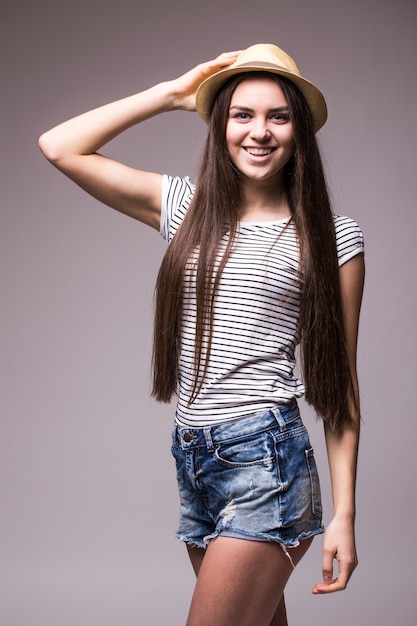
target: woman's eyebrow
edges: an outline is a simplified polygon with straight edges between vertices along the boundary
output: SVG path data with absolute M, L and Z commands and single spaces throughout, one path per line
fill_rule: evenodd
M 241 111 L 249 112 L 253 112 L 253 108 L 247 107 L 240 105 L 236 104 L 231 106 L 230 105 L 230 110 L 237 109 Z M 269 112 L 285 112 L 289 110 L 289 108 L 286 104 L 285 106 L 275 107 L 269 110 Z

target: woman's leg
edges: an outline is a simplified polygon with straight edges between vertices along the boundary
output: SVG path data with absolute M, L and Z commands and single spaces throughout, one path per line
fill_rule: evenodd
M 273 618 L 269 625 L 270 626 L 288 626 L 287 616 L 284 595 L 282 595 L 275 613 Z M 197 577 L 205 554 L 205 550 L 197 547 L 192 547 L 187 545 L 188 554 L 194 570 Z
M 288 626 L 287 616 L 284 596 L 283 594 L 275 613 L 273 618 L 269 626 Z
M 225 537 L 217 537 L 209 545 L 205 553 L 197 548 L 189 548 L 190 557 L 197 576 L 197 580 L 186 626 L 286 626 L 285 607 L 283 600 L 283 592 L 288 579 L 293 569 L 291 562 L 280 546 L 275 543 L 251 541 Z M 311 540 L 302 542 L 297 548 L 291 548 L 292 560 L 295 566 L 309 547 Z
M 194 547 L 196 546 L 191 546 L 187 544 L 187 549 L 190 560 L 196 576 L 198 576 L 200 569 L 205 553 L 205 549 Z

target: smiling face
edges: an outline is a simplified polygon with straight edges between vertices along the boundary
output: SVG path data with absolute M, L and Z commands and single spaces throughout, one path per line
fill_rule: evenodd
M 283 179 L 283 169 L 293 154 L 293 127 L 289 117 L 289 113 L 287 101 L 281 88 L 272 78 L 255 76 L 247 78 L 236 87 L 231 99 L 226 129 L 226 144 L 231 158 L 234 164 L 244 177 L 253 183 L 258 182 L 281 183 Z

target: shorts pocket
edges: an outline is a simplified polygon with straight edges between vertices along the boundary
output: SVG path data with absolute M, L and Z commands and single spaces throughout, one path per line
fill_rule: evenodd
M 275 460 L 275 448 L 273 439 L 270 434 L 263 432 L 236 440 L 221 442 L 215 446 L 215 456 L 218 462 L 226 467 L 248 467 L 257 465 L 270 466 Z
M 318 472 L 314 456 L 314 452 L 313 448 L 305 450 L 306 463 L 308 468 L 311 486 L 311 498 L 312 512 L 316 517 L 321 518 L 322 516 L 322 509 L 321 494 L 319 478 Z

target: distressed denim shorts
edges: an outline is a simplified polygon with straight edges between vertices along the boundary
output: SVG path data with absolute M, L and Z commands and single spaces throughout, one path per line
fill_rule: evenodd
M 321 499 L 318 473 L 307 430 L 302 421 L 296 401 L 288 405 L 282 405 L 262 414 L 238 419 L 209 427 L 191 428 L 175 426 L 173 433 L 172 452 L 176 462 L 180 504 L 180 522 L 176 536 L 190 545 L 205 548 L 213 538 L 219 536 L 261 541 L 276 541 L 284 548 L 297 546 L 301 540 L 323 532 Z

